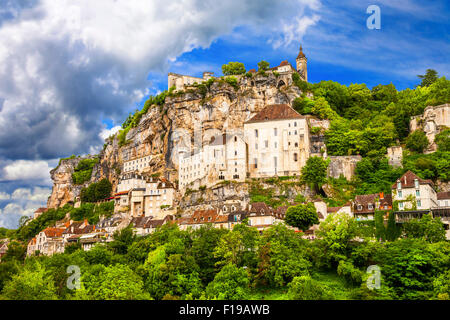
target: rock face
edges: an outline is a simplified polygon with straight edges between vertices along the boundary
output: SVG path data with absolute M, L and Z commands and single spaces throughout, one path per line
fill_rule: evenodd
M 410 131 L 412 132 L 418 129 L 421 129 L 425 132 L 430 143 L 426 153 L 430 153 L 436 151 L 437 147 L 435 143 L 434 144 L 435 136 L 440 132 L 443 127 L 450 127 L 450 104 L 445 104 L 437 106 L 428 106 L 424 111 L 423 115 L 416 116 L 411 118 L 410 125 Z
M 76 167 L 82 158 L 73 159 L 61 160 L 60 164 L 54 169 L 50 173 L 53 181 L 53 185 L 52 192 L 48 200 L 47 205 L 48 208 L 57 208 L 63 206 L 68 203 L 74 202 L 75 198 L 79 196 L 82 186 L 77 186 L 73 184 L 72 175 Z
M 243 123 L 269 104 L 291 104 L 293 100 L 301 95 L 301 91 L 295 86 L 287 85 L 280 86 L 280 80 L 272 73 L 265 76 L 255 74 L 252 78 L 238 77 L 238 84 L 236 88 L 224 81 L 214 81 L 205 93 L 198 90 L 190 90 L 167 97 L 164 106 L 153 105 L 146 114 L 142 116 L 139 125 L 128 132 L 125 145 L 119 146 L 118 138 L 108 139 L 101 153 L 99 162 L 94 168 L 90 183 L 95 182 L 105 177 L 110 180 L 114 188 L 117 184 L 121 169 L 124 161 L 148 155 L 154 155 L 148 171 L 152 173 L 160 173 L 172 182 L 176 182 L 178 178 L 178 149 L 186 146 L 193 151 L 193 141 L 198 145 L 208 142 L 211 136 L 243 127 Z M 81 186 L 73 186 L 71 175 L 78 162 L 74 159 L 63 161 L 51 174 L 54 184 L 53 190 L 47 205 L 52 208 L 57 207 L 74 200 L 80 194 Z
M 342 174 L 347 180 L 351 180 L 354 175 L 357 163 L 363 158 L 358 155 L 356 156 L 330 156 L 330 163 L 328 167 L 328 176 L 335 178 L 339 178 Z

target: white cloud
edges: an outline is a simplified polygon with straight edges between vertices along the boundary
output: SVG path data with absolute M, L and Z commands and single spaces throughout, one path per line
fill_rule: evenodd
M 0 111 L 0 141 L 0 158 L 17 159 L 55 158 L 63 154 L 82 154 L 104 144 L 99 137 L 101 129 L 99 119 L 105 115 L 114 120 L 123 119 L 130 107 L 145 95 L 150 84 L 147 78 L 149 72 L 166 72 L 169 63 L 183 53 L 199 47 L 206 48 L 218 37 L 231 32 L 235 26 L 254 25 L 269 33 L 273 30 L 284 32 L 278 28 L 287 17 L 302 17 L 305 10 L 317 10 L 320 6 L 320 0 L 238 0 L 218 1 L 214 0 L 156 1 L 126 0 L 80 0 L 75 2 L 70 0 L 40 0 L 23 7 L 7 3 L 6 7 L 11 7 L 15 18 L 4 21 L 0 28 L 0 99 L 4 101 Z M 304 32 L 298 26 L 294 32 Z
M 104 129 L 99 133 L 100 137 L 104 140 L 113 135 L 117 133 L 121 128 L 121 126 L 117 126 L 110 129 Z
M 0 201 L 5 200 L 9 200 L 11 197 L 8 193 L 2 192 L 0 192 Z
M 49 182 L 50 178 L 50 174 L 49 173 L 52 168 L 50 167 L 48 162 L 39 160 L 37 161 L 23 160 L 19 160 L 10 163 L 3 168 L 3 180 L 12 180 L 16 181 L 21 180 L 39 180 L 44 183 Z
M 17 189 L 12 193 L 11 198 L 15 200 L 21 200 L 37 202 L 45 202 L 48 198 L 52 190 L 48 188 L 34 187 L 33 192 L 31 189 L 27 188 L 21 188 Z

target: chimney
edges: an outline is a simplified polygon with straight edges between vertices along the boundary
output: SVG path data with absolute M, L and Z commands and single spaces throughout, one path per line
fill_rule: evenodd
M 384 198 L 384 192 L 380 192 L 380 200 L 383 200 Z
M 84 226 L 87 226 L 88 224 L 88 222 L 86 218 L 84 221 Z

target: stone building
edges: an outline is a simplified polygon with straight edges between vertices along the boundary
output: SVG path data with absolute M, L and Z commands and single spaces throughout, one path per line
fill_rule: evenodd
M 199 84 L 212 78 L 214 73 L 212 72 L 204 72 L 202 78 L 184 75 L 173 73 L 169 73 L 168 76 L 168 87 L 169 89 L 175 86 L 176 90 L 184 90 L 185 86 L 187 86 L 192 85 L 196 83 Z
M 285 104 L 268 105 L 248 121 L 244 123 L 244 133 L 246 142 L 248 146 L 248 157 L 247 162 L 249 177 L 254 178 L 276 176 L 291 176 L 300 175 L 301 168 L 305 165 L 309 155 L 309 131 L 307 122 L 305 117 L 301 115 L 289 106 Z
M 377 210 L 383 211 L 392 209 L 392 194 L 385 195 L 382 191 L 381 193 L 370 194 L 366 195 L 357 195 L 354 200 L 352 204 L 352 212 L 354 217 L 358 220 L 373 220 L 376 209 Z
M 133 173 L 129 173 L 121 176 L 117 189 L 118 193 L 115 194 L 115 212 L 128 211 L 134 217 L 143 216 L 152 216 L 158 218 L 163 218 L 167 215 L 172 214 L 176 190 L 174 185 L 165 178 L 158 178 L 146 175 Z
M 186 150 L 181 150 L 179 158 L 179 184 L 180 190 L 184 191 L 188 188 L 197 189 L 201 186 L 211 186 L 222 180 L 226 180 L 245 181 L 246 173 L 246 145 L 242 137 L 237 134 L 230 133 L 213 137 L 201 150 L 192 155 Z
M 395 202 L 398 202 L 398 211 L 409 210 L 426 210 L 438 207 L 437 195 L 435 191 L 433 182 L 430 180 L 420 178 L 411 171 L 407 171 L 392 187 L 392 199 L 395 208 Z
M 124 173 L 137 172 L 141 172 L 148 168 L 150 168 L 150 162 L 154 156 L 150 155 L 145 155 L 147 156 L 133 158 L 124 162 L 122 172 Z

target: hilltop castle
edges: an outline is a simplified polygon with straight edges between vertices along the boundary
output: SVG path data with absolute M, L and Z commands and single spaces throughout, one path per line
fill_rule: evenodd
M 282 61 L 278 66 L 268 69 L 267 72 L 276 72 L 282 75 L 290 75 L 297 72 L 302 80 L 307 81 L 307 59 L 303 51 L 302 46 L 300 46 L 299 54 L 296 59 L 296 69 L 286 60 Z M 214 72 L 203 72 L 203 78 L 173 73 L 168 73 L 168 89 L 174 87 L 178 90 L 184 90 L 185 88 L 195 84 L 199 84 L 212 78 L 214 78 Z M 248 71 L 256 74 L 256 69 L 252 69 Z

